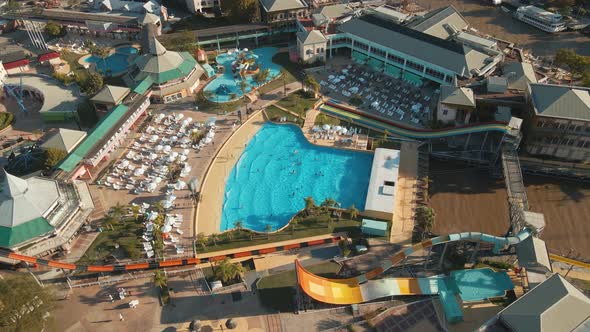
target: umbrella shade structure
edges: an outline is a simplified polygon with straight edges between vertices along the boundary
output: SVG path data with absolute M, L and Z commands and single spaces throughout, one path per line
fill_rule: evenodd
M 327 124 L 324 124 L 322 127 L 322 129 L 326 130 L 330 130 L 331 128 L 331 126 Z
M 172 226 L 167 224 L 165 225 L 161 228 L 161 230 L 163 233 L 167 233 L 171 231 L 172 230 Z M 163 205 L 164 206 L 166 202 L 164 202 Z
M 335 126 L 333 129 L 337 131 L 339 131 L 343 128 L 340 126 Z
M 190 324 L 189 325 L 189 329 L 194 332 L 199 332 L 202 327 L 202 326 L 199 320 L 192 320 Z
M 176 142 L 178 139 L 178 137 L 176 136 L 171 136 L 170 138 L 170 142 Z
M 236 329 L 237 327 L 237 323 L 233 318 L 232 320 L 231 318 L 227 320 L 225 324 L 227 329 Z
M 348 132 L 347 128 L 342 127 L 344 128 L 340 129 L 340 131 L 342 134 L 346 134 Z
M 190 153 L 190 149 L 183 149 L 182 153 L 180 154 L 184 155 L 188 155 Z
M 157 184 L 161 183 L 163 179 L 160 177 L 155 177 L 154 180 L 155 183 Z
M 183 119 L 184 118 L 184 114 L 180 113 L 181 114 L 178 114 L 174 117 L 175 121 L 179 121 Z
M 158 155 L 156 153 L 152 153 L 149 155 L 149 159 L 154 160 L 158 158 Z
M 145 172 L 146 171 L 142 168 L 137 168 L 134 172 L 134 176 L 140 176 L 144 174 Z
M 187 156 L 185 155 L 181 155 L 179 158 L 180 161 L 183 162 L 187 160 Z
M 215 136 L 215 132 L 213 131 L 209 131 L 206 136 L 206 137 L 213 138 Z
M 191 142 L 190 138 L 186 137 L 182 138 L 180 142 L 183 144 L 187 144 Z
M 170 145 L 166 145 L 165 147 L 164 145 L 163 152 L 167 153 L 171 151 L 171 149 L 172 149 Z
M 170 163 L 174 162 L 176 158 L 175 156 L 170 155 L 169 157 L 168 155 L 167 161 Z
M 116 180 L 115 179 L 109 176 L 107 176 L 106 180 L 108 183 L 112 183 Z
M 212 142 L 212 138 L 211 137 L 207 137 L 203 140 L 205 144 L 211 143 Z
M 166 201 L 168 201 L 172 202 L 177 199 L 177 197 L 173 195 L 167 195 L 166 197 Z
M 163 150 L 164 147 L 162 145 L 158 145 L 155 147 L 155 151 L 159 151 L 158 152 Z
M 157 135 L 153 135 L 151 136 L 149 141 L 153 143 L 159 140 L 159 136 Z
M 171 152 L 170 156 L 175 158 L 178 157 L 179 153 L 175 151 L 174 151 L 172 152 Z
M 178 182 L 174 184 L 174 189 L 179 190 L 183 190 L 187 185 L 184 181 L 180 180 Z

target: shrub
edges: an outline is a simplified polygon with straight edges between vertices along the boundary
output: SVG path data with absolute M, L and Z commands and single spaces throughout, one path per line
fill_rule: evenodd
M 513 265 L 505 262 L 494 261 L 484 260 L 483 263 L 493 268 L 504 270 L 513 269 Z

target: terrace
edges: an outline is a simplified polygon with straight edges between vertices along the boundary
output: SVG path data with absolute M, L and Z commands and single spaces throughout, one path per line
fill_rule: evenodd
M 419 128 L 425 128 L 432 116 L 432 112 L 436 107 L 437 98 L 439 90 L 430 85 L 422 85 L 422 82 L 411 78 L 397 78 L 381 72 L 372 70 L 369 66 L 357 64 L 350 64 L 346 65 L 335 65 L 332 70 L 317 72 L 317 76 L 323 94 L 340 101 L 345 101 L 363 111 L 384 119 Z

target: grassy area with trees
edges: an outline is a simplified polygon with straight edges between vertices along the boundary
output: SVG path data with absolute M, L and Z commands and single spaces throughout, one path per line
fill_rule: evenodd
M 35 281 L 33 277 L 26 274 L 6 274 L 0 281 L 0 330 L 5 331 L 52 331 L 52 317 L 51 313 L 56 307 L 55 297 L 51 286 L 42 287 Z
M 360 234 L 359 210 L 352 206 L 347 209 L 337 209 L 335 200 L 327 199 L 318 206 L 311 197 L 306 197 L 305 202 L 306 208 L 298 213 L 291 221 L 289 225 L 279 232 L 271 233 L 270 231 L 262 232 L 254 232 L 243 228 L 243 222 L 240 220 L 235 221 L 233 229 L 220 234 L 214 234 L 207 236 L 203 233 L 197 234 L 196 249 L 198 253 L 211 252 L 290 240 L 340 232 L 345 232 L 352 236 Z

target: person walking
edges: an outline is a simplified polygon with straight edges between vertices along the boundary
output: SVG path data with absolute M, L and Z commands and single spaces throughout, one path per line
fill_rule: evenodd
M 119 312 L 119 317 L 120 321 L 124 321 L 123 315 L 120 313 Z

